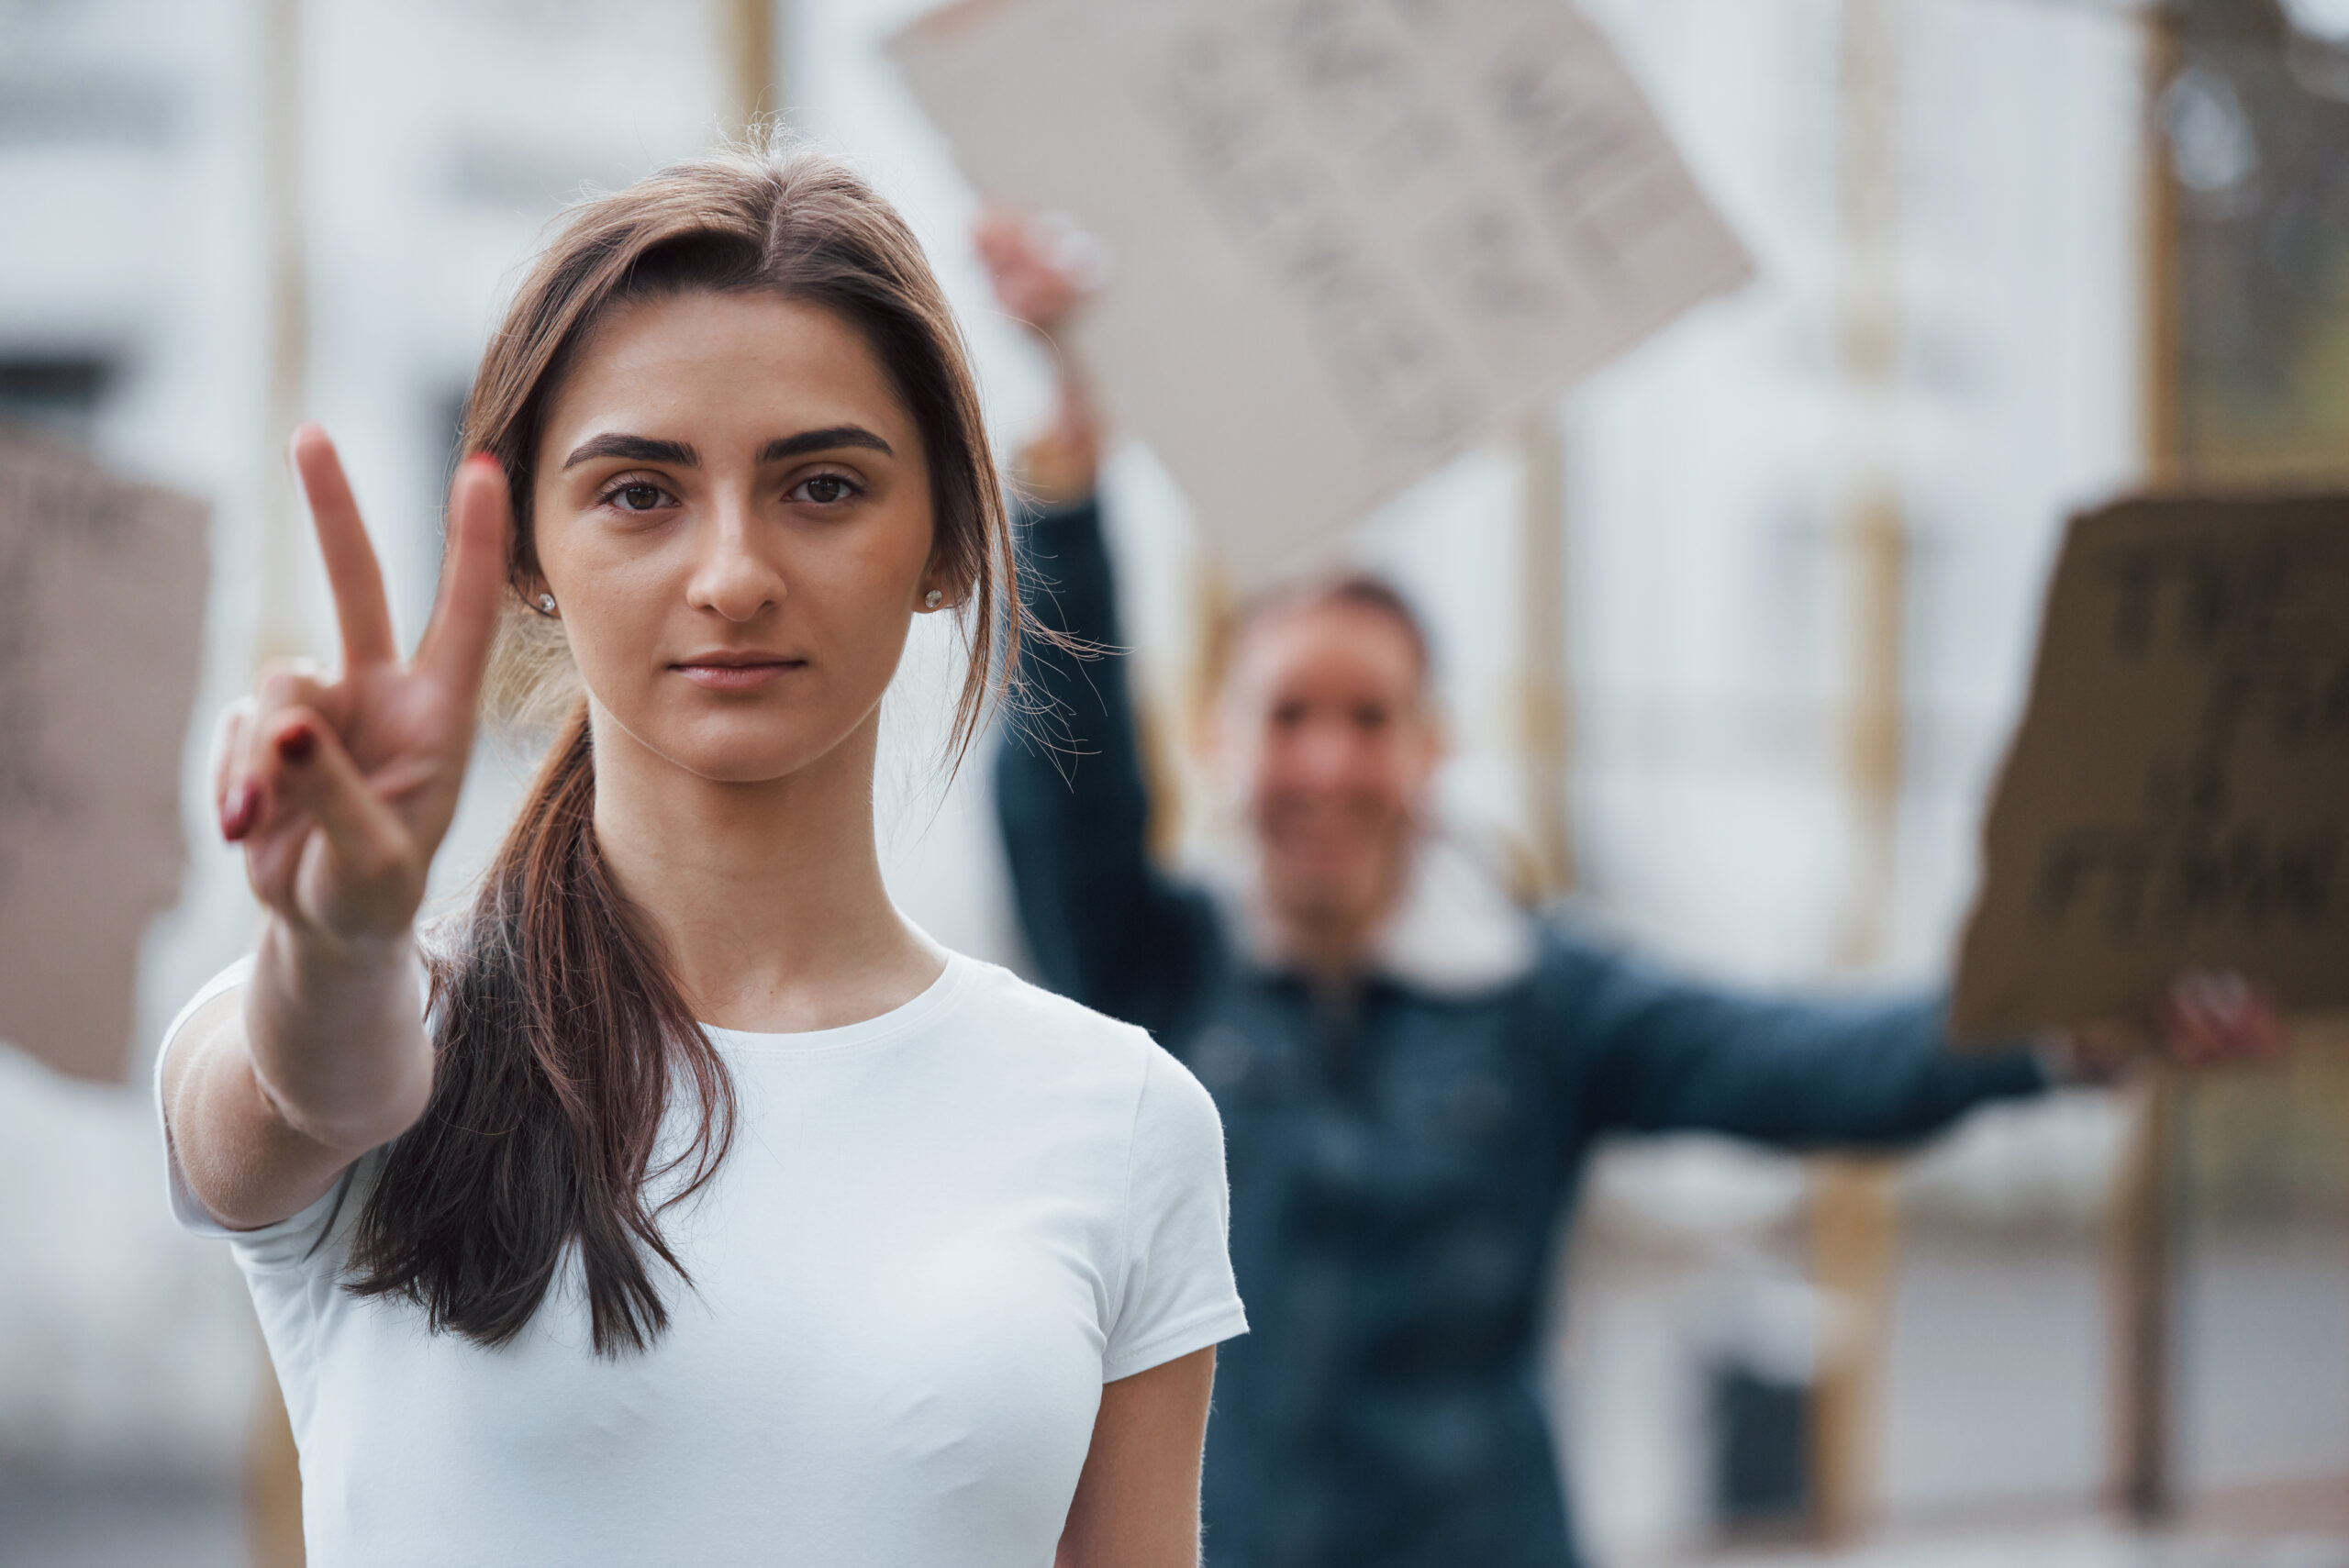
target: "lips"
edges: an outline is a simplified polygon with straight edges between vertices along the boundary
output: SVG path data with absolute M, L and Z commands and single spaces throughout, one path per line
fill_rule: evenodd
M 674 662 L 669 668 L 704 689 L 720 692 L 748 692 L 762 689 L 807 666 L 807 661 L 770 652 L 737 651 L 714 651 Z

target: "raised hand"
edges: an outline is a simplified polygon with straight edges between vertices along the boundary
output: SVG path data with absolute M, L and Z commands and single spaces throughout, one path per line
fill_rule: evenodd
M 1090 292 L 1094 282 L 1083 250 L 1065 232 L 1055 231 L 1026 215 L 998 206 L 985 210 L 973 227 L 974 246 L 988 269 L 998 302 L 1008 314 L 1047 337 L 1063 326 Z
M 250 883 L 261 900 L 299 935 L 352 947 L 406 939 L 423 896 L 429 867 L 452 817 L 474 734 L 477 702 L 506 582 L 510 506 L 506 481 L 494 458 L 477 456 L 462 464 L 451 488 L 449 549 L 432 618 L 413 661 L 399 661 L 380 570 L 333 446 L 322 429 L 306 425 L 295 432 L 291 447 L 331 583 L 342 642 L 342 669 L 334 680 L 295 662 L 272 664 L 252 694 L 224 715 L 214 788 L 223 836 L 244 845 Z
M 996 296 L 1006 312 L 1035 330 L 1053 357 L 1060 384 L 1054 417 L 1021 445 L 1015 461 L 1015 479 L 1029 495 L 1046 506 L 1069 506 L 1092 495 L 1097 475 L 1100 425 L 1077 368 L 1054 338 L 1082 306 L 1095 284 L 1081 246 L 1022 214 L 992 207 L 974 226 L 974 246 L 989 271 Z

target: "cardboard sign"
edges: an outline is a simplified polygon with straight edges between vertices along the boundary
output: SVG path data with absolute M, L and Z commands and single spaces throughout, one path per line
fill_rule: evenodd
M 1073 215 L 1107 243 L 1109 285 L 1075 328 L 1074 345 L 1114 419 L 1156 449 L 1242 587 L 1278 574 L 1379 502 L 1751 271 L 1745 252 L 1703 198 L 1620 61 L 1566 0 L 971 0 L 924 18 L 892 41 L 892 55 L 976 186 L 991 199 Z
M 2128 501 L 2074 521 L 2053 581 L 2027 713 L 2007 762 L 1986 827 L 1986 879 L 1963 943 L 1953 1023 L 1958 1033 L 1976 1040 L 2143 1010 L 2183 967 L 2241 971 L 2302 1011 L 2349 1007 L 2349 497 Z
M 179 809 L 182 754 L 201 660 L 200 633 L 209 573 L 206 507 L 174 492 L 118 482 L 66 444 L 0 429 L 0 1038 L 74 1075 L 119 1082 L 126 1071 L 136 1003 L 139 938 L 150 917 L 176 902 L 186 856 Z

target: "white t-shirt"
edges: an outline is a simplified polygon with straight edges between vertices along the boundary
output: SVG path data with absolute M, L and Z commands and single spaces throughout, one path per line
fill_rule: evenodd
M 732 1073 L 740 1106 L 733 1148 L 709 1190 L 663 1218 L 693 1287 L 661 1271 L 672 1326 L 647 1353 L 592 1354 L 575 1263 L 518 1340 L 495 1351 L 426 1329 L 419 1308 L 340 1289 L 347 1239 L 376 1158 L 362 1160 L 351 1194 L 258 1231 L 228 1232 L 201 1210 L 171 1162 L 173 1207 L 188 1229 L 228 1239 L 257 1307 L 300 1450 L 311 1568 L 643 1564 L 1048 1568 L 1074 1493 L 1103 1385 L 1245 1331 L 1226 1249 L 1227 1193 L 1219 1118 L 1195 1078 L 1143 1034 L 959 954 L 926 992 L 888 1014 L 846 1028 L 793 1035 L 708 1030 Z M 250 973 L 249 961 L 215 978 L 173 1024 Z

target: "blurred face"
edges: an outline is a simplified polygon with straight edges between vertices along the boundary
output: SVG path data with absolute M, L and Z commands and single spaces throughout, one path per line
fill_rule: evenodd
M 872 721 L 928 590 L 954 591 L 933 573 L 930 484 L 915 424 L 860 333 L 829 310 L 769 295 L 691 293 L 625 305 L 605 319 L 555 394 L 537 456 L 533 536 L 542 578 L 525 589 L 551 594 L 599 719 L 674 765 L 716 782 L 778 779 L 826 756 Z
M 1339 602 L 1274 611 L 1248 628 L 1236 651 L 1221 711 L 1222 747 L 1229 780 L 1242 798 L 1258 843 L 1266 895 L 1275 917 L 1319 927 L 1365 928 L 1386 910 L 1399 886 L 1442 745 L 1413 642 L 1391 617 L 1370 607 Z

